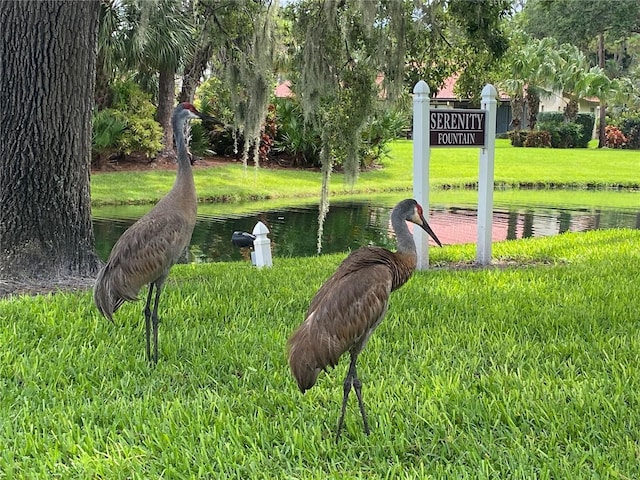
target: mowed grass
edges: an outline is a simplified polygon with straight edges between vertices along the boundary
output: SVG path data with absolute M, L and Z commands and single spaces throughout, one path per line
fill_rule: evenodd
M 187 478 L 281 479 L 430 478 L 640 478 L 640 321 L 638 289 L 640 282 L 640 231 L 610 230 L 494 244 L 494 268 L 470 268 L 475 253 L 473 244 L 430 250 L 432 269 L 418 273 L 392 297 L 389 312 L 360 357 L 359 370 L 372 433 L 365 437 L 355 398 L 350 399 L 343 436 L 336 446 L 334 438 L 347 364 L 346 358 L 304 396 L 299 393 L 286 365 L 285 342 L 300 321 L 313 294 L 345 255 L 275 260 L 273 269 L 258 270 L 245 263 L 175 266 L 161 304 L 160 361 L 155 370 L 145 363 L 142 303 L 125 305 L 116 315 L 115 325 L 99 317 L 87 292 L 0 299 L 0 478 L 106 478 L 110 479 Z
M 501 188 L 541 187 L 546 188 L 606 188 L 611 187 L 640 188 L 640 152 L 631 150 L 589 149 L 562 149 L 514 148 L 505 140 L 497 140 L 495 157 L 495 185 Z M 250 167 L 245 170 L 239 163 L 218 167 L 195 170 L 194 175 L 199 199 L 203 202 L 231 202 L 264 199 L 307 197 L 319 197 L 321 174 L 315 171 L 257 169 Z M 175 177 L 174 171 L 100 173 L 92 175 L 91 182 L 92 205 L 96 206 L 120 204 L 154 203 L 170 189 Z M 391 144 L 390 155 L 383 160 L 383 168 L 361 173 L 355 185 L 346 184 L 342 173 L 333 173 L 331 183 L 332 195 L 363 194 L 402 191 L 411 192 L 413 184 L 413 143 L 407 140 L 397 140 Z M 475 185 L 478 180 L 479 148 L 433 148 L 430 162 L 430 184 L 435 188 L 461 188 Z

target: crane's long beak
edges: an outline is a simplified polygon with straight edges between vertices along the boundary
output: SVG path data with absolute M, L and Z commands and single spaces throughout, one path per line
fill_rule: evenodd
M 420 226 L 441 248 L 442 244 L 425 219 L 424 216 L 420 215 L 420 218 L 422 222 Z
M 198 114 L 199 118 L 203 121 L 206 122 L 210 122 L 217 125 L 224 125 L 224 123 L 217 119 L 217 118 L 199 113 Z

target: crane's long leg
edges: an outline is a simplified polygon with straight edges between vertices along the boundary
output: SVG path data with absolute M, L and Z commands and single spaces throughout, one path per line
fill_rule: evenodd
M 158 305 L 162 287 L 158 284 L 156 284 L 156 291 L 153 311 L 151 317 L 153 329 L 154 355 L 153 353 L 153 365 L 157 364 L 158 360 L 158 327 L 159 323 L 158 312 Z
M 357 399 L 358 397 L 359 406 L 361 413 L 363 421 L 364 431 L 368 436 L 370 433 L 367 416 L 365 410 L 364 403 L 362 397 L 362 393 L 361 389 L 362 385 L 360 380 L 356 376 L 354 380 L 354 389 L 356 393 Z
M 152 314 L 150 306 L 154 287 L 154 283 L 150 283 L 149 286 L 148 293 L 144 310 L 145 322 L 146 344 L 146 356 L 148 361 L 151 361 L 151 351 L 150 347 L 151 329 L 151 316 Z
M 356 363 L 358 354 L 351 353 L 351 359 L 348 373 L 344 381 L 343 392 L 343 399 L 340 418 L 339 417 L 338 428 L 336 438 L 336 443 L 339 439 L 344 421 L 348 397 L 352 387 L 355 391 L 358 399 L 360 410 L 363 420 L 365 434 L 369 435 L 370 431 L 364 406 L 361 389 L 362 385 L 360 380 L 357 375 Z

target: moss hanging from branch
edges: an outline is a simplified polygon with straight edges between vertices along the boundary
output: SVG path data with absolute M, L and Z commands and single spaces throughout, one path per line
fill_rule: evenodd
M 403 41 L 401 36 L 390 35 L 398 40 L 392 49 L 388 50 L 386 41 L 394 19 L 388 20 L 389 11 L 394 11 L 403 20 L 403 5 L 398 8 L 385 2 L 345 2 L 340 0 L 312 1 L 301 2 L 291 7 L 293 38 L 301 40 L 299 45 L 293 45 L 294 79 L 294 87 L 301 100 L 305 119 L 319 131 L 323 140 L 321 157 L 323 177 L 320 212 L 320 227 L 328 208 L 328 191 L 331 171 L 335 165 L 342 165 L 347 183 L 352 185 L 357 179 L 360 167 L 361 132 L 367 121 L 374 112 L 381 93 L 381 86 L 376 82 L 381 72 L 390 72 L 387 82 L 390 86 L 394 78 L 401 80 L 402 70 L 398 65 L 402 63 Z M 400 60 L 395 60 L 393 69 L 385 67 L 390 51 L 401 56 Z M 401 88 L 389 88 L 395 92 Z M 388 19 L 380 21 L 381 15 Z
M 273 70 L 275 50 L 277 43 L 275 24 L 276 14 L 278 7 L 276 1 L 266 0 L 259 1 L 245 0 L 237 0 L 221 6 L 214 2 L 210 8 L 214 8 L 219 21 L 215 22 L 215 28 L 222 31 L 222 35 L 218 32 L 218 36 L 224 38 L 219 50 L 218 63 L 224 79 L 228 84 L 234 109 L 234 126 L 243 134 L 244 140 L 242 147 L 242 161 L 246 168 L 249 154 L 253 152 L 253 159 L 257 168 L 259 159 L 259 146 L 264 120 L 267 114 L 269 99 L 275 85 Z
M 427 2 L 412 0 L 296 0 L 285 7 L 285 17 L 291 28 L 290 52 L 292 65 L 290 77 L 292 88 L 300 100 L 305 120 L 323 137 L 322 150 L 323 183 L 321 197 L 321 219 L 328 206 L 328 185 L 332 167 L 343 165 L 346 183 L 352 184 L 357 180 L 360 164 L 361 131 L 384 100 L 389 102 L 408 97 L 410 92 L 404 81 L 411 85 L 421 79 L 429 80 L 432 85 L 442 84 L 445 78 L 476 63 L 487 66 L 487 58 L 496 61 L 487 51 L 495 52 L 497 57 L 504 49 L 504 40 L 498 21 L 511 4 L 506 0 L 470 3 L 465 0 L 432 0 Z M 476 67 L 472 72 L 484 71 Z
M 317 253 L 320 254 L 322 250 L 322 242 L 324 221 L 328 212 L 329 206 L 329 184 L 333 163 L 329 155 L 328 140 L 328 134 L 325 132 L 322 137 L 322 146 L 320 154 L 322 165 L 321 171 L 322 173 L 321 199 L 319 208 L 318 225 L 317 249 Z

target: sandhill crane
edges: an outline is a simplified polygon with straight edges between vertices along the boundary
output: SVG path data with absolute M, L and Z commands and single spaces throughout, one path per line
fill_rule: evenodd
M 391 215 L 391 224 L 396 235 L 397 253 L 378 247 L 363 247 L 351 253 L 341 264 L 336 271 L 320 288 L 311 302 L 304 321 L 288 340 L 288 360 L 293 375 L 297 381 L 299 389 L 303 393 L 314 385 L 321 370 L 326 370 L 328 366 L 335 367 L 343 353 L 350 351 L 350 365 L 344 382 L 342 407 L 336 437 L 338 442 L 343 424 L 347 401 L 351 388 L 355 390 L 363 420 L 365 433 L 369 435 L 369 427 L 362 398 L 361 383 L 356 370 L 357 357 L 365 346 L 370 336 L 386 314 L 390 293 L 405 284 L 415 270 L 417 262 L 416 245 L 405 221 L 413 222 L 421 227 L 441 246 L 440 241 L 425 220 L 422 207 L 414 199 L 405 199 L 395 206 Z
M 171 118 L 176 146 L 178 170 L 174 184 L 170 192 L 157 203 L 154 208 L 128 228 L 115 244 L 106 263 L 97 276 L 93 294 L 94 302 L 101 313 L 107 318 L 113 321 L 113 313 L 126 301 L 136 301 L 141 288 L 148 283 L 149 287 L 144 309 L 147 359 L 155 365 L 158 360 L 158 304 L 163 285 L 173 264 L 177 261 L 189 244 L 196 221 L 197 200 L 192 170 L 187 150 L 184 132 L 187 121 L 194 118 L 209 119 L 189 103 L 181 103 L 175 109 Z M 151 336 L 153 332 L 154 355 L 151 355 Z M 151 310 L 152 296 L 155 301 Z M 155 298 L 153 294 L 155 286 Z

